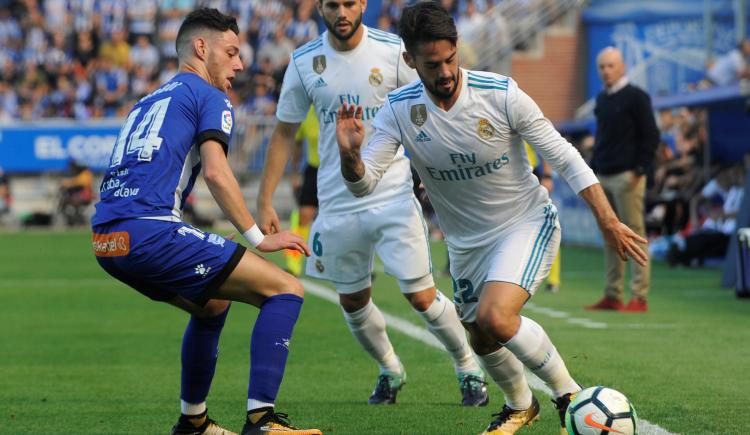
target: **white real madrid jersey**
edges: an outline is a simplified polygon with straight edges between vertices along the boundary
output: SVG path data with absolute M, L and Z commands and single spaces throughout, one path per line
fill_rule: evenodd
M 400 143 L 404 145 L 425 186 L 449 245 L 454 249 L 469 249 L 492 242 L 504 229 L 534 213 L 549 202 L 548 194 L 532 173 L 523 144 L 525 138 L 578 193 L 598 181 L 577 150 L 561 136 L 544 116 L 534 101 L 522 91 L 512 79 L 493 73 L 461 70 L 460 96 L 450 110 L 445 111 L 434 104 L 419 80 L 388 95 L 388 100 L 373 124 L 375 131 L 362 156 L 366 169 L 365 178 L 347 185 L 358 195 L 364 195 L 371 190 L 398 150 Z
M 401 151 L 393 154 L 382 176 L 382 181 L 372 194 L 365 198 L 356 198 L 347 189 L 340 171 L 340 160 L 335 130 L 336 112 L 343 103 L 363 106 L 363 120 L 366 131 L 366 139 L 370 137 L 372 129 L 371 125 L 376 113 L 381 109 L 389 92 L 417 78 L 416 72 L 407 66 L 402 58 L 403 44 L 398 36 L 364 26 L 364 35 L 357 47 L 349 51 L 338 51 L 331 47 L 328 41 L 329 32 L 325 32 L 319 37 L 295 50 L 285 74 L 276 117 L 281 121 L 291 123 L 302 122 L 313 103 L 320 125 L 318 149 L 321 164 L 318 173 L 318 197 L 322 214 L 350 213 L 374 207 L 390 201 L 397 197 L 412 194 L 412 182 L 409 163 Z

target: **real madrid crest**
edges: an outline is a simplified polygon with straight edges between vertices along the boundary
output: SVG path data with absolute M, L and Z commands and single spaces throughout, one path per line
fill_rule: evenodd
M 376 87 L 382 84 L 384 79 L 384 78 L 379 68 L 371 68 L 371 73 L 369 77 L 369 82 L 372 86 Z
M 321 74 L 325 71 L 326 67 L 326 59 L 325 55 L 318 55 L 314 57 L 313 58 L 313 69 L 317 74 Z
M 411 106 L 411 120 L 414 124 L 418 126 L 422 126 L 426 122 L 427 116 L 426 106 L 423 104 L 419 104 Z
M 487 119 L 483 118 L 479 120 L 478 125 L 477 131 L 479 136 L 485 140 L 489 139 L 493 136 L 495 131 L 494 128 Z

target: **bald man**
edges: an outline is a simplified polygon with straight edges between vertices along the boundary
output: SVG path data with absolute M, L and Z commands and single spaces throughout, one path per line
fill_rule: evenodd
M 644 212 L 644 199 L 646 183 L 646 173 L 652 162 L 660 137 L 654 118 L 649 96 L 641 89 L 629 83 L 622 54 L 617 48 L 607 47 L 599 53 L 597 60 L 598 70 L 605 88 L 597 97 L 595 111 L 597 122 L 596 138 L 591 165 L 619 219 L 640 236 L 645 237 Z M 631 298 L 626 305 L 623 301 L 625 263 L 613 249 L 605 246 L 606 280 L 605 295 L 599 302 L 586 308 L 590 310 L 616 310 L 630 312 L 644 312 L 648 310 L 647 302 L 650 278 L 650 262 L 643 266 L 631 261 Z

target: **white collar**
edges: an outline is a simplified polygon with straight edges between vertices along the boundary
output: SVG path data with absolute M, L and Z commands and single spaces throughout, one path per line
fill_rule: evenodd
M 621 78 L 610 87 L 606 88 L 606 94 L 611 95 L 621 90 L 626 86 L 629 84 L 629 80 L 627 76 L 623 75 Z

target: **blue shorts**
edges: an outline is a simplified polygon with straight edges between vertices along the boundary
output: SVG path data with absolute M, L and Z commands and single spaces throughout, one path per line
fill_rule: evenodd
M 225 281 L 240 261 L 246 250 L 243 246 L 215 234 L 204 232 L 184 223 L 142 219 L 126 219 L 93 227 L 93 249 L 99 265 L 114 277 L 156 301 L 168 301 L 180 295 L 203 307 Z

